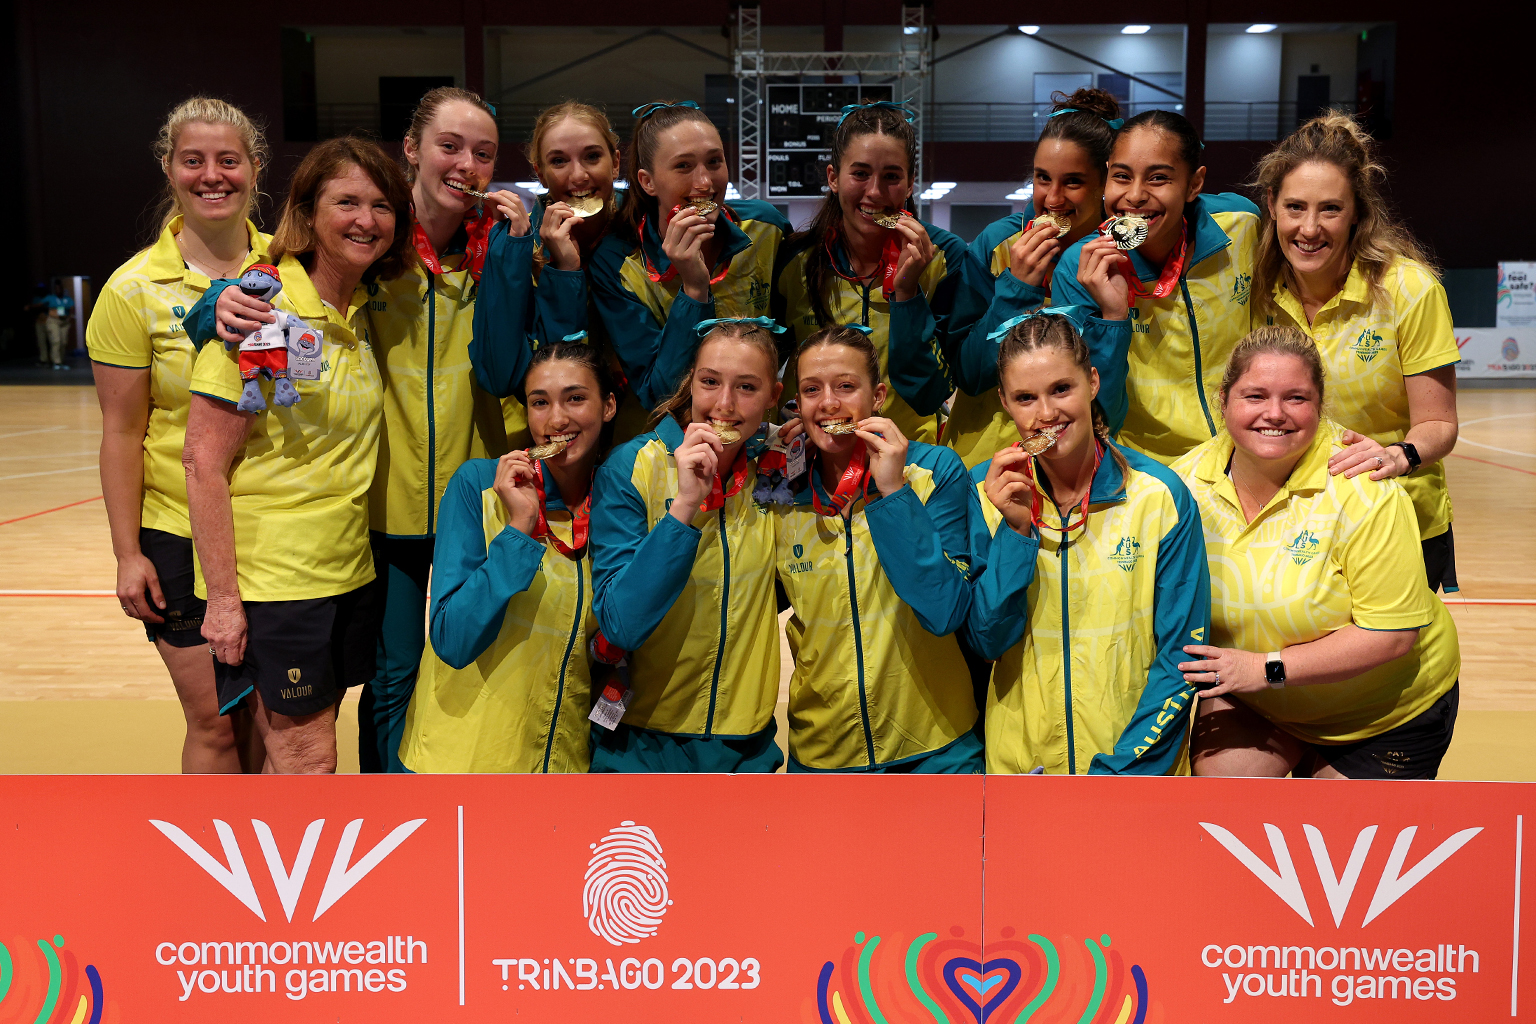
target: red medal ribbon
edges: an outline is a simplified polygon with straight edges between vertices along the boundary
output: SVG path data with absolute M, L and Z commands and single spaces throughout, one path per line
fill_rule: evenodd
M 813 509 L 819 514 L 825 516 L 841 516 L 857 497 L 866 493 L 869 481 L 867 447 L 861 443 L 855 448 L 849 464 L 842 473 L 834 493 L 829 497 L 830 505 L 823 503 L 813 483 L 811 491 Z
M 902 236 L 893 230 L 889 231 L 881 251 L 880 261 L 875 270 L 865 277 L 859 277 L 842 271 L 838 266 L 832 250 L 832 245 L 836 234 L 835 230 L 828 233 L 824 244 L 831 267 L 836 274 L 845 280 L 861 284 L 872 278 L 879 277 L 883 297 L 889 301 L 893 295 L 896 272 L 904 242 Z
M 494 219 L 492 213 L 483 207 L 478 207 L 465 217 L 463 224 L 467 237 L 464 258 L 459 269 L 468 271 L 474 281 L 479 282 L 488 248 L 488 238 Z M 413 243 L 419 256 L 431 272 L 439 275 L 445 273 L 440 259 L 420 223 L 413 219 Z
M 1166 262 L 1158 279 L 1150 291 L 1142 283 L 1129 258 L 1117 264 L 1117 268 L 1127 282 L 1130 299 L 1132 303 L 1139 298 L 1152 297 L 1156 299 L 1163 299 L 1171 295 L 1177 282 L 1183 273 L 1187 257 L 1188 237 L 1187 225 L 1181 223 L 1179 240 Z M 1115 218 L 1110 218 L 1101 225 L 1101 232 L 1106 231 L 1109 225 Z
M 710 496 L 701 507 L 701 511 L 711 511 L 722 508 L 726 500 L 740 492 L 748 475 L 749 460 L 744 445 L 739 454 L 735 465 L 730 474 L 730 484 L 723 487 L 721 477 L 717 474 L 712 484 Z
M 573 544 L 568 546 L 550 529 L 545 512 L 545 490 L 543 482 L 543 463 L 540 459 L 534 463 L 535 473 L 534 482 L 537 498 L 537 519 L 533 536 L 535 540 L 549 539 L 559 552 L 568 558 L 579 559 L 587 546 L 590 530 L 590 516 L 592 496 L 590 485 L 586 497 L 579 506 L 571 510 L 572 520 Z
M 1105 450 L 1102 442 L 1094 438 L 1094 469 L 1089 485 L 1080 503 L 1074 506 L 1074 511 L 1081 516 L 1076 522 L 1072 521 L 1071 513 L 1067 516 L 1065 525 L 1048 527 L 1062 532 L 1064 536 L 1086 524 L 1092 488 L 1092 481 L 1096 478 Z M 1024 472 L 1036 485 L 1032 487 L 1031 508 L 1031 520 L 1037 530 L 1048 526 L 1043 519 L 1043 497 L 1035 473 L 1035 456 L 1026 461 Z M 1015 447 L 1022 447 L 1022 441 L 1015 443 Z
M 646 254 L 644 241 L 645 237 L 646 218 L 642 215 L 638 232 L 641 240 L 639 250 L 648 278 L 654 283 L 667 283 L 677 276 L 678 272 L 675 265 L 670 265 L 665 273 L 658 272 Z M 727 276 L 731 261 L 727 259 L 709 281 L 712 286 L 720 283 Z M 734 215 L 726 205 L 721 204 L 718 209 L 722 215 L 734 221 Z M 684 207 L 680 204 L 672 210 L 674 215 Z

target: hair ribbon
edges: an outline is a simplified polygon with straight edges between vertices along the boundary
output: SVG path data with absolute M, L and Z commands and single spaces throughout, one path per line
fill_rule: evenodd
M 694 327 L 698 337 L 702 338 L 718 325 L 739 324 L 751 325 L 774 334 L 785 333 L 786 328 L 780 325 L 771 318 L 764 316 L 749 318 L 725 318 L 709 319 L 701 321 Z
M 889 110 L 901 113 L 909 124 L 915 121 L 915 113 L 903 103 L 882 100 L 867 103 L 846 105 L 841 108 L 841 116 L 838 122 L 838 127 L 852 114 L 860 110 Z
M 690 108 L 696 110 L 700 109 L 699 104 L 691 99 L 674 103 L 658 102 L 645 103 L 631 110 L 631 116 L 637 119 L 642 119 L 650 116 L 660 110 L 677 107 Z
M 1124 118 L 1115 118 L 1113 119 L 1101 118 L 1107 126 L 1114 130 L 1119 130 L 1124 126 L 1125 122 Z M 1076 108 L 1065 108 L 1055 111 L 1048 115 L 1048 118 L 1053 118 L 1060 115 L 1077 112 L 1086 112 Z
M 873 332 L 871 327 L 862 324 L 852 323 L 842 325 L 846 329 L 855 331 L 867 336 L 871 336 Z
M 1086 307 L 1079 305 L 1055 306 L 1043 307 L 1012 318 L 1000 324 L 998 328 L 987 335 L 987 341 L 997 341 L 1002 339 L 1016 326 L 1032 318 L 1048 315 L 1061 315 L 1069 319 L 1080 333 L 1089 311 Z

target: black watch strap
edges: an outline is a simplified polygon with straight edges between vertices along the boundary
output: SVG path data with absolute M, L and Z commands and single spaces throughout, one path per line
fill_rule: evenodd
M 1389 446 L 1399 447 L 1404 453 L 1409 465 L 1408 472 L 1411 473 L 1419 468 L 1422 464 L 1422 460 L 1416 448 L 1412 443 L 1405 441 L 1395 442 Z

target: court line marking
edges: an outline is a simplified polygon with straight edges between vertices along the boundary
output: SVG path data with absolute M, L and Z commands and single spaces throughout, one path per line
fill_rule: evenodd
M 1512 414 L 1503 414 L 1495 416 L 1482 417 L 1469 420 L 1460 421 L 1460 426 L 1464 427 L 1470 425 L 1512 418 L 1520 418 L 1536 416 L 1536 412 L 1523 412 Z
M 1465 606 L 1469 605 L 1478 606 L 1536 606 L 1536 599 L 1467 599 L 1442 597 L 1442 602 L 1448 605 Z
M 1470 445 L 1484 449 L 1526 458 L 1536 458 L 1536 454 L 1518 451 L 1485 444 L 1477 442 L 1462 437 L 1457 440 L 1458 446 L 1462 444 Z
M 0 481 L 51 475 L 55 475 L 86 471 L 99 470 L 99 464 L 93 464 L 87 466 L 58 470 L 6 475 L 0 477 Z
M 0 590 L 0 597 L 116 597 L 115 591 L 105 590 Z
M 52 513 L 103 499 L 104 495 L 97 496 L 70 503 L 53 508 L 1 521 L 0 526 Z
M 52 427 L 38 428 L 4 434 L 0 434 L 0 439 L 23 436 L 41 433 L 57 432 L 67 429 L 62 426 L 50 426 Z
M 1512 467 L 1452 451 L 1447 457 L 1456 457 L 1507 470 L 1528 475 L 1536 476 L 1536 471 L 1529 470 L 1516 467 Z M 6 479 L 1 476 L 0 479 Z
M 0 462 L 9 461 L 18 461 L 32 459 L 49 459 L 90 456 L 100 454 L 96 449 L 78 452 L 46 454 L 42 453 L 37 453 L 22 455 L 0 456 Z

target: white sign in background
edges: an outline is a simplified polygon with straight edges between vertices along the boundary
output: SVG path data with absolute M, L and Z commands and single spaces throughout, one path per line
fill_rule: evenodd
M 1455 335 L 1462 359 L 1457 366 L 1457 376 L 1461 378 L 1503 378 L 1536 377 L 1536 326 L 1521 328 L 1456 328 Z
M 1536 328 L 1536 262 L 1500 262 L 1498 269 L 1496 308 L 1496 323 L 1499 329 L 1524 328 Z

